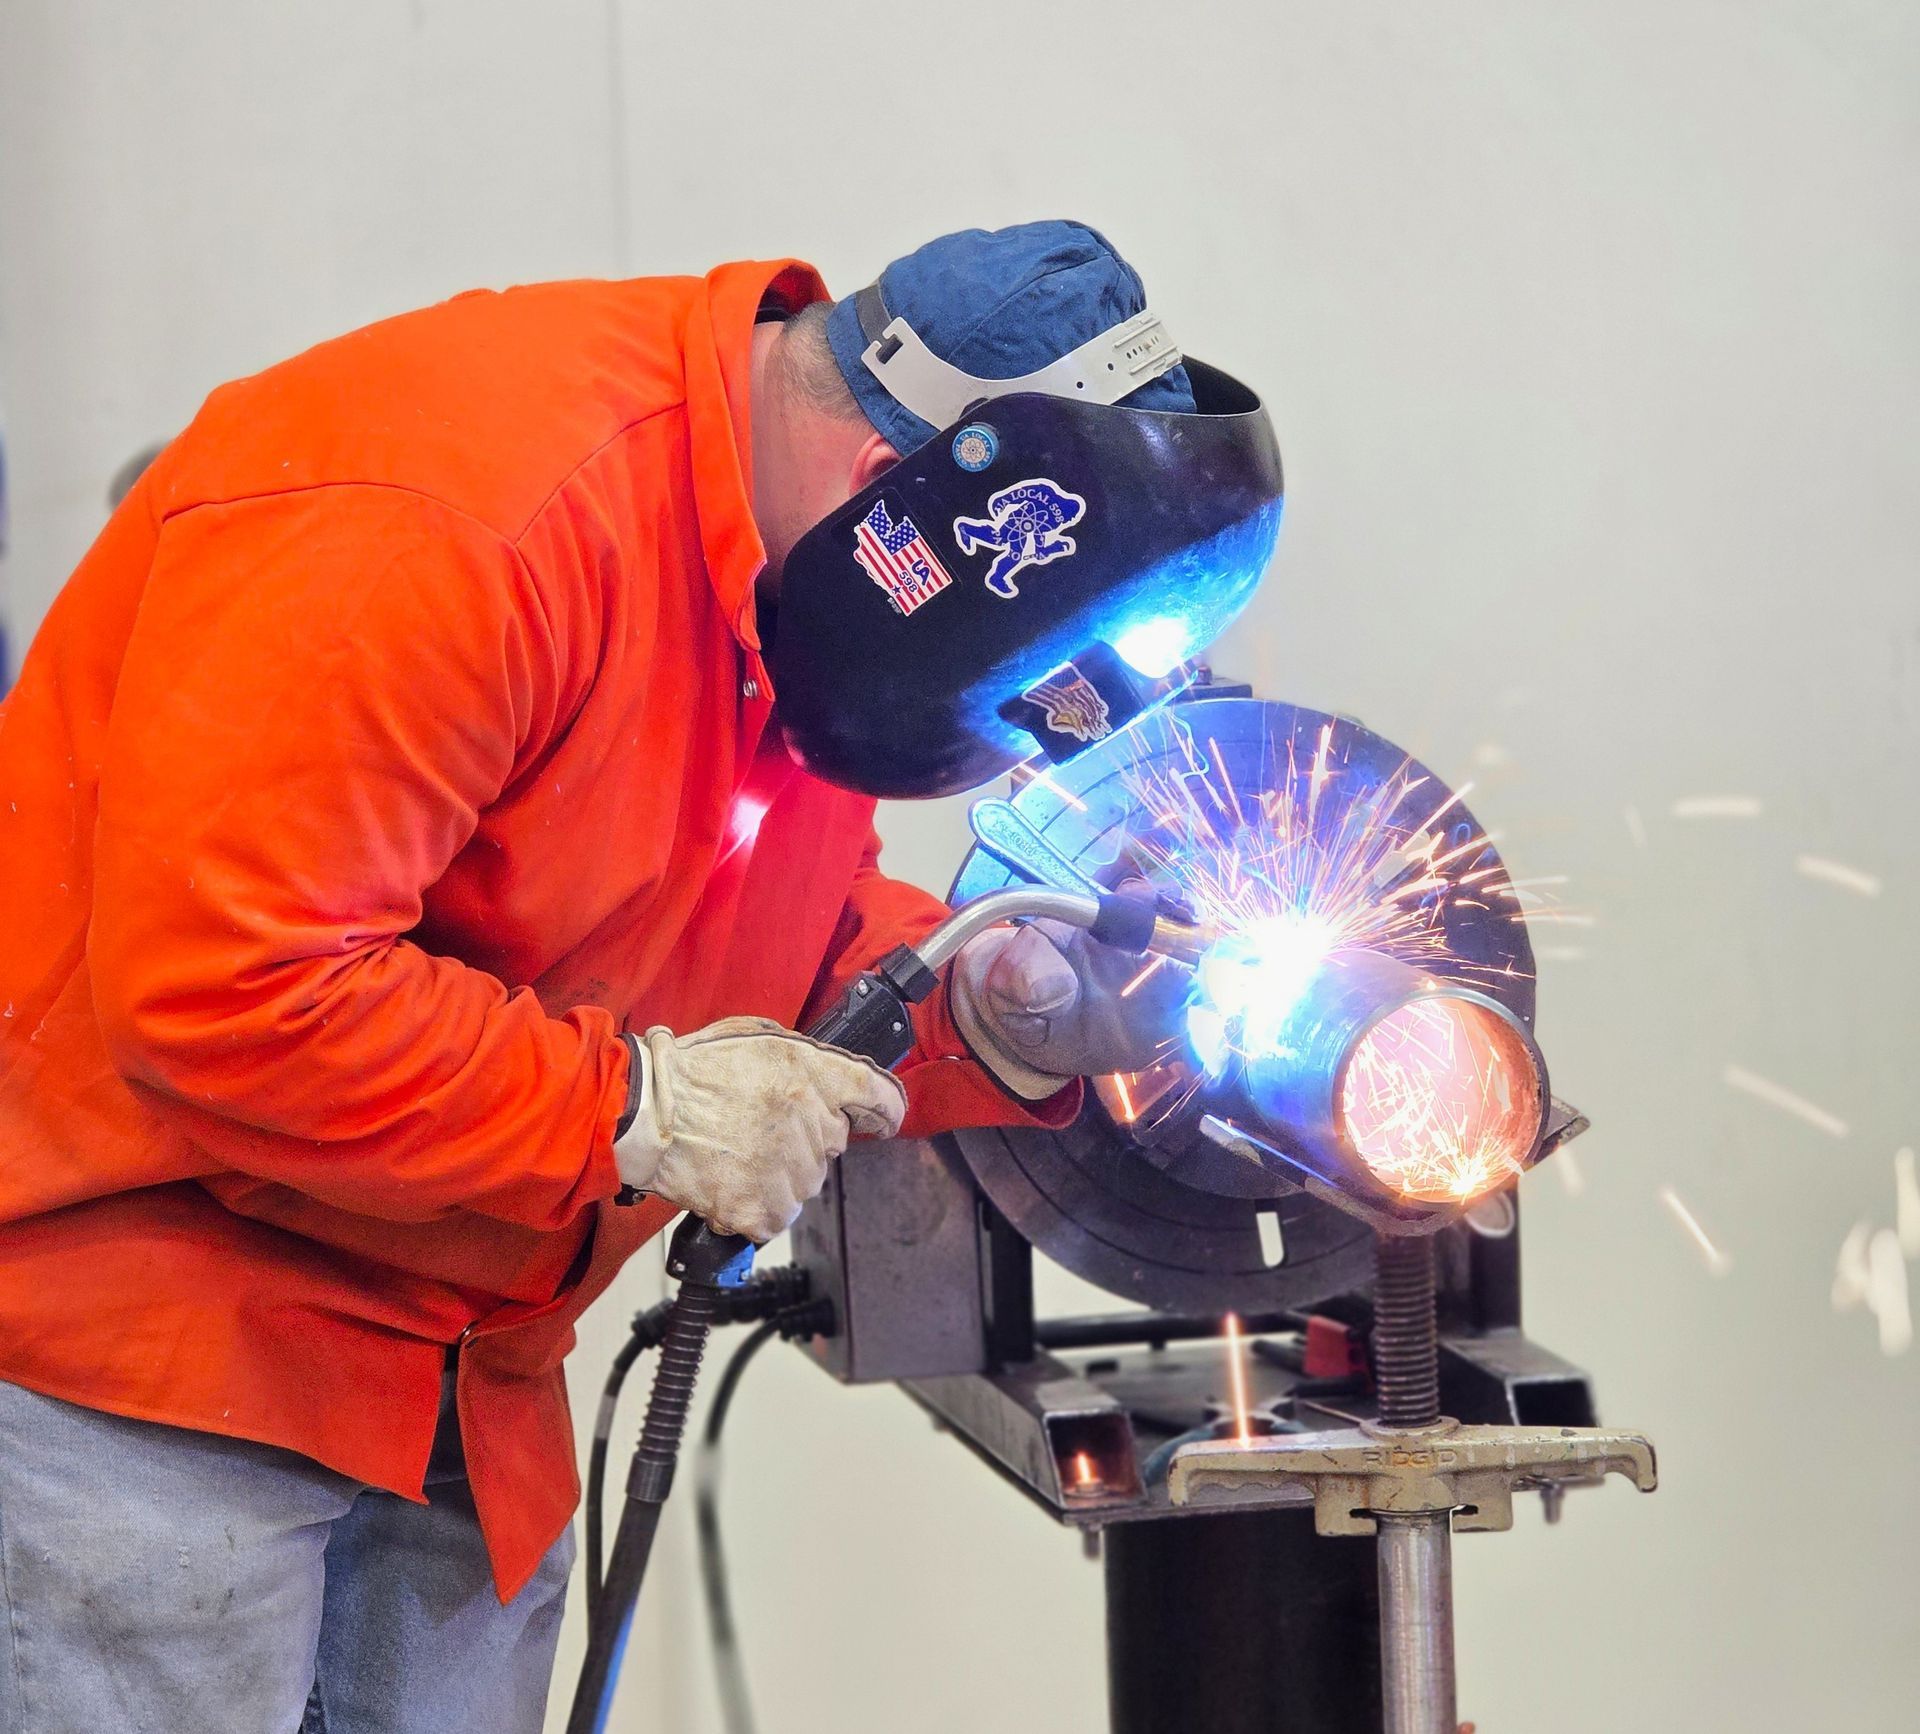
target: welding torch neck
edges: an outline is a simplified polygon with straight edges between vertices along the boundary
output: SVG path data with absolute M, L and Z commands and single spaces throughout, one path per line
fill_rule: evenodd
M 914 946 L 900 945 L 849 984 L 836 1001 L 805 1032 L 817 1041 L 863 1055 L 891 1070 L 905 1059 L 915 1043 L 910 1008 L 926 999 L 938 983 L 940 970 L 971 939 L 990 927 L 1021 919 L 1050 918 L 1133 953 L 1156 950 L 1198 961 L 1191 942 L 1195 929 L 1170 917 L 1155 905 L 1110 894 L 1096 894 L 1027 885 L 989 894 L 963 906 Z
M 1153 904 L 1115 894 L 1092 895 L 1048 887 L 1026 886 L 990 893 L 965 904 L 914 948 L 927 971 L 938 970 L 980 931 L 1015 920 L 1050 919 L 1087 931 L 1093 938 L 1135 954 L 1151 952 L 1195 964 L 1214 936 L 1205 927 L 1170 917 Z
M 1197 966 L 1208 949 L 1222 937 L 1221 930 L 1208 924 L 1184 921 L 1158 913 L 1153 922 L 1152 936 L 1146 950 L 1189 965 Z
M 963 905 L 914 947 L 923 965 L 932 972 L 942 967 L 971 939 L 989 928 L 1020 919 L 1051 918 L 1076 927 L 1090 929 L 1100 913 L 1101 899 L 1071 891 L 1028 886 L 990 893 Z

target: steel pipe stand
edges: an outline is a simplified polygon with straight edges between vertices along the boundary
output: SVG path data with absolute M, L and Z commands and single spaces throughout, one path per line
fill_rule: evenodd
M 1428 1429 L 1397 1430 L 1367 1424 L 1317 1433 L 1272 1435 L 1247 1441 L 1200 1441 L 1184 1446 L 1173 1457 L 1167 1481 L 1174 1506 L 1228 1505 L 1305 1492 L 1313 1498 L 1316 1528 L 1322 1536 L 1375 1534 L 1374 1513 L 1406 1515 L 1452 1511 L 1455 1530 L 1499 1531 L 1511 1528 L 1513 1492 L 1598 1484 L 1608 1473 L 1621 1474 L 1646 1493 L 1658 1485 L 1654 1448 L 1645 1436 L 1611 1429 L 1464 1425 L 1445 1419 Z

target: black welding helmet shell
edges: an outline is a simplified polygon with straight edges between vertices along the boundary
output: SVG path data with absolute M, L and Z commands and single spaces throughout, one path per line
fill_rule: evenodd
M 1224 373 L 1188 358 L 1196 411 L 1182 413 L 1076 401 L 1046 392 L 1023 392 L 976 405 L 811 529 L 785 560 L 772 662 L 779 721 L 795 760 L 821 780 L 881 798 L 918 798 L 960 793 L 992 779 L 1035 751 L 1035 739 L 1002 714 L 1038 694 L 1088 740 L 1107 730 L 1108 704 L 1079 680 L 1080 663 L 1119 658 L 1152 676 L 1201 651 L 1241 610 L 1266 572 L 1278 534 L 1283 490 L 1280 455 L 1269 416 L 1256 394 Z

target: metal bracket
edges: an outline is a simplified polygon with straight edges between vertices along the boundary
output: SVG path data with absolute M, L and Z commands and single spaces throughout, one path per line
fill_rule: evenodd
M 1513 1525 L 1512 1497 L 1515 1489 L 1557 1489 L 1567 1483 L 1597 1483 L 1609 1473 L 1621 1473 L 1645 1493 L 1658 1485 L 1654 1448 L 1642 1435 L 1600 1428 L 1479 1426 L 1444 1420 L 1431 1429 L 1397 1430 L 1366 1425 L 1312 1434 L 1275 1435 L 1247 1441 L 1201 1441 L 1184 1446 L 1174 1455 L 1169 1472 L 1169 1494 L 1173 1505 L 1220 1505 L 1278 1492 L 1301 1491 L 1313 1497 L 1316 1530 L 1323 1535 L 1372 1535 L 1375 1514 L 1453 1513 L 1453 1527 L 1462 1531 L 1504 1531 Z
M 1041 1353 L 1022 1363 L 985 1375 L 910 1379 L 901 1381 L 906 1391 L 992 1464 L 1000 1467 L 1055 1514 L 1064 1517 L 1126 1512 L 1140 1503 L 1143 1494 L 1130 1414 L 1114 1397 L 1050 1355 Z

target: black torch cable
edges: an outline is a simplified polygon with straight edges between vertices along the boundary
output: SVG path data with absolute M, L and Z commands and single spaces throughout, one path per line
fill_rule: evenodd
M 642 1435 L 628 1482 L 627 1497 L 598 1602 L 590 1622 L 587 1653 L 567 1726 L 567 1734 L 597 1734 L 607 1726 L 610 1702 L 688 1416 L 707 1337 L 719 1307 L 718 1291 L 702 1283 L 684 1282 L 674 1301 L 661 1347 Z
M 696 1473 L 696 1518 L 701 1576 L 709 1623 L 716 1687 L 726 1734 L 755 1734 L 755 1722 L 733 1608 L 719 1509 L 721 1438 L 733 1398 L 752 1360 L 766 1343 L 782 1332 L 782 1320 L 771 1319 L 761 1324 L 738 1345 L 726 1366 L 705 1423 Z
M 604 1484 L 612 1430 L 625 1380 L 640 1355 L 657 1344 L 669 1302 L 637 1315 L 629 1337 L 616 1355 L 604 1385 L 591 1442 L 585 1492 L 584 1526 L 586 1534 L 586 1591 L 589 1618 L 598 1604 L 603 1584 L 604 1532 Z
M 635 1314 L 629 1338 L 614 1359 L 604 1386 L 591 1440 L 584 1492 L 584 1525 L 586 1532 L 587 1607 L 591 1617 L 603 1586 L 604 1532 L 604 1491 L 611 1436 L 624 1383 L 639 1355 L 659 1346 L 674 1302 L 667 1298 Z M 739 1290 L 720 1290 L 715 1323 L 743 1322 L 804 1303 L 811 1287 L 806 1271 L 792 1264 L 755 1273 Z

